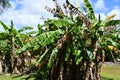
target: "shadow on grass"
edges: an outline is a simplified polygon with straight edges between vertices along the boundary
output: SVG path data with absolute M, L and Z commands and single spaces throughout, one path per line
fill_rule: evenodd
M 17 78 L 22 76 L 24 75 L 17 75 L 13 77 L 11 78 Z
M 104 77 L 102 77 L 103 80 L 115 80 L 110 78 Z
M 21 80 L 30 80 L 28 79 L 33 78 L 37 75 L 34 73 L 32 73 L 28 75 L 17 75 L 11 78 L 21 78 Z

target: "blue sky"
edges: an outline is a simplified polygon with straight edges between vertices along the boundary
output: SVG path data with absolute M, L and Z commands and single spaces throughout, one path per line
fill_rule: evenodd
M 52 8 L 54 7 L 54 4 L 52 0 L 11 0 L 10 2 L 12 6 L 13 7 L 9 9 L 5 11 L 4 10 L 4 14 L 0 15 L 0 20 L 1 20 L 7 24 L 8 25 L 10 25 L 10 20 L 13 20 L 16 28 L 19 28 L 25 26 L 33 26 L 35 30 L 36 29 L 36 25 L 43 22 L 44 21 L 39 18 L 42 16 L 44 16 L 46 18 L 52 18 L 52 14 L 48 12 L 43 8 L 46 6 L 48 6 Z M 116 15 L 114 19 L 120 19 L 120 0 L 90 0 L 95 11 L 96 16 L 98 16 L 98 14 L 101 14 L 102 18 L 103 19 L 108 16 L 115 13 Z M 75 1 L 78 1 L 81 6 L 83 4 L 83 0 L 71 0 L 69 1 L 75 5 Z M 59 4 L 60 2 L 61 6 L 65 0 L 57 0 Z M 1 26 L 0 27 L 0 31 L 2 31 L 3 30 Z
M 93 5 L 95 6 L 93 6 L 97 13 L 98 12 L 102 12 L 107 14 L 108 13 L 112 10 L 116 8 L 120 8 L 120 0 L 91 0 Z M 97 9 L 98 7 L 98 11 Z M 96 7 L 97 7 L 97 8 L 96 9 Z M 102 7 L 102 8 L 101 9 L 101 7 Z

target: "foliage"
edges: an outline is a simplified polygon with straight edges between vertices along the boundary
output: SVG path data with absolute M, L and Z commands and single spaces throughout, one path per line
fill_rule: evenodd
M 12 53 L 17 53 L 16 57 L 17 56 L 23 54 L 23 52 L 31 52 L 33 56 L 35 52 L 36 54 L 37 55 L 32 57 L 37 57 L 37 61 L 35 66 L 37 67 L 37 71 L 34 75 L 33 77 L 37 80 L 37 79 L 46 80 L 44 79 L 51 80 L 57 80 L 55 79 L 66 80 L 100 80 L 101 78 L 99 73 L 100 71 L 101 66 L 104 61 L 104 59 L 105 55 L 109 55 L 114 62 L 116 60 L 115 59 L 112 52 L 113 52 L 110 47 L 111 46 L 115 47 L 118 51 L 120 48 L 120 43 L 119 41 L 120 37 L 119 33 L 119 29 L 116 29 L 116 25 L 120 24 L 120 20 L 112 20 L 112 19 L 115 15 L 115 14 L 108 16 L 105 20 L 101 20 L 100 14 L 98 20 L 95 16 L 95 15 L 94 11 L 89 1 L 88 0 L 84 0 L 84 10 L 87 15 L 84 14 L 81 10 L 77 8 L 73 5 L 67 0 L 65 4 L 64 3 L 64 8 L 68 14 L 64 12 L 60 5 L 58 4 L 56 0 L 54 0 L 56 8 L 50 9 L 52 8 L 46 7 L 47 11 L 51 12 L 56 17 L 58 18 L 54 19 L 49 19 L 45 21 L 43 25 L 38 24 L 38 31 L 35 31 L 36 35 L 32 38 L 27 38 L 29 39 L 25 45 L 21 38 L 23 38 L 27 36 L 19 33 L 27 29 L 33 29 L 30 27 L 24 27 L 20 30 L 16 30 L 13 26 L 13 22 L 11 20 L 11 26 L 9 27 L 5 25 L 2 21 L 0 22 L 3 27 L 5 30 L 5 32 L 1 32 L 0 39 L 3 40 L 7 40 L 11 43 L 11 47 Z M 18 50 L 13 50 L 16 48 Z M 9 40 L 6 38 L 9 37 Z M 30 32 L 33 33 L 35 32 Z
M 57 31 L 52 31 L 43 33 L 35 38 L 33 38 L 35 39 L 31 41 L 33 42 L 27 43 L 24 47 L 23 45 L 23 49 L 22 47 L 21 49 L 16 52 L 18 53 L 22 53 L 20 52 L 24 51 L 29 48 L 33 47 L 37 45 L 40 45 L 45 46 L 51 43 L 53 43 L 55 38 L 59 38 L 59 35 L 63 33 L 62 32 L 61 30 L 55 30 Z
M 9 1 L 10 0 L 0 0 L 0 7 L 1 5 L 0 10 L 0 15 L 4 10 L 5 9 L 6 9 L 12 6 L 11 5 Z
M 17 49 L 23 46 L 24 43 L 29 41 L 31 40 L 26 41 L 27 39 L 31 39 L 30 38 L 29 36 L 22 33 L 23 31 L 28 29 L 29 30 L 34 28 L 30 27 L 24 27 L 19 30 L 16 30 L 14 27 L 13 21 L 11 21 L 11 25 L 9 26 L 7 26 L 4 22 L 0 21 L 0 25 L 3 27 L 4 31 L 0 33 L 0 56 L 2 56 L 3 65 L 2 66 L 6 67 L 4 68 L 3 69 L 4 72 L 6 70 L 6 72 L 14 73 L 15 67 L 14 69 L 14 65 L 16 68 L 16 64 L 18 63 L 15 63 L 19 60 L 15 59 L 19 57 L 22 55 L 23 55 L 23 54 L 16 56 L 15 52 L 16 50 Z M 26 38 L 23 40 L 23 39 L 25 36 Z M 8 69 L 7 71 L 6 69 L 7 67 Z
M 118 24 L 120 24 L 120 20 L 110 20 L 115 16 L 114 14 L 109 16 L 105 19 L 101 21 L 100 14 L 98 21 L 95 15 L 94 11 L 88 0 L 84 0 L 84 9 L 87 14 L 88 15 L 84 15 L 82 11 L 75 7 L 67 0 L 65 5 L 64 3 L 64 7 L 67 12 L 71 12 L 68 15 L 64 13 L 64 12 L 57 2 L 58 1 L 54 1 L 56 6 L 56 8 L 52 9 L 48 7 L 46 7 L 47 11 L 52 12 L 56 18 L 57 16 L 57 19 L 49 19 L 44 22 L 44 24 L 39 27 L 40 33 L 41 31 L 44 33 L 39 34 L 30 42 L 25 45 L 20 49 L 17 50 L 17 54 L 27 50 L 28 49 L 39 45 L 39 48 L 36 49 L 46 48 L 41 52 L 41 53 L 39 58 L 37 62 L 37 67 L 40 64 L 36 79 L 39 77 L 49 75 L 48 78 L 46 77 L 40 79 L 50 78 L 51 79 L 57 79 L 61 76 L 58 74 L 61 74 L 65 80 L 66 80 L 66 76 L 67 80 L 71 80 L 74 76 L 74 79 L 78 80 L 79 79 L 85 80 L 89 79 L 93 80 L 91 74 L 96 76 L 97 73 L 97 78 L 93 77 L 97 80 L 100 79 L 99 72 L 99 67 L 101 64 L 101 62 L 104 62 L 104 55 L 108 54 L 109 55 L 111 56 L 113 60 L 115 60 L 111 50 L 109 48 L 110 45 L 114 46 L 116 49 L 120 49 L 119 38 L 116 37 L 118 32 L 118 30 L 114 27 Z M 71 65 L 75 67 L 79 66 L 79 70 L 83 69 L 80 71 L 85 72 L 81 74 L 80 72 L 78 73 L 73 70 L 69 67 Z M 79 77 L 75 77 L 70 71 L 69 74 L 64 70 L 67 69 L 67 68 L 79 75 Z M 45 27 L 46 32 L 41 28 Z M 110 26 L 113 26 L 111 31 L 111 28 L 109 29 Z M 90 69 L 93 69 L 94 72 L 90 71 Z M 108 31 L 105 31 L 107 27 Z M 81 64 L 85 64 L 86 65 L 81 65 Z M 63 66 L 67 66 L 66 68 Z M 81 68 L 84 67 L 84 69 Z M 45 72 L 49 71 L 48 72 L 48 73 Z M 69 75 L 70 78 L 68 78 Z

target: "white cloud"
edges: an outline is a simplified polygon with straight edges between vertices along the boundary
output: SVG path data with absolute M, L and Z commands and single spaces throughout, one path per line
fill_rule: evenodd
M 119 6 L 115 6 L 114 9 L 113 9 L 106 14 L 104 13 L 96 13 L 95 14 L 95 15 L 97 19 L 99 14 L 101 15 L 101 19 L 105 19 L 108 15 L 109 16 L 113 14 L 117 14 L 116 15 L 113 19 L 117 20 L 115 19 L 119 20 L 118 19 L 120 20 L 120 7 Z
M 104 0 L 97 0 L 97 1 L 94 5 L 96 11 L 103 11 L 108 9 L 106 8 Z
M 0 20 L 1 20 L 7 24 L 8 25 L 10 25 L 10 21 L 13 20 L 14 24 L 15 24 L 16 28 L 19 28 L 23 26 L 34 26 L 36 28 L 35 26 L 39 23 L 42 23 L 42 19 L 41 21 L 40 17 L 43 16 L 46 18 L 52 18 L 52 14 L 47 11 L 44 9 L 46 5 L 47 6 L 48 6 L 52 8 L 55 6 L 52 0 L 16 0 L 9 2 L 12 4 L 12 8 L 9 8 L 11 9 L 5 11 L 1 16 L 0 14 Z M 105 5 L 104 0 L 97 0 L 97 1 L 94 5 L 95 9 L 99 11 L 103 11 L 107 10 L 107 9 Z M 120 19 L 120 7 L 117 6 L 107 14 L 107 16 L 110 15 L 110 14 L 115 13 L 117 14 L 115 18 L 116 19 Z M 76 3 L 74 1 L 78 2 L 80 5 L 83 4 L 83 0 L 70 0 L 70 1 L 74 6 Z M 106 17 L 106 15 L 102 12 L 100 12 L 102 20 L 103 19 Z M 64 5 L 62 4 L 66 1 L 64 0 L 58 0 L 58 2 L 60 5 Z M 4 30 L 2 29 L 0 25 L 0 31 Z M 18 5 L 21 5 L 20 10 L 18 6 Z M 96 17 L 98 17 L 98 13 L 96 13 Z M 92 0 L 90 0 L 91 3 Z
M 80 4 L 79 5 L 83 4 L 84 1 L 82 0 L 69 0 L 69 2 L 76 6 L 76 5 Z M 65 0 L 57 0 L 60 5 L 64 5 L 62 4 L 65 3 Z
M 99 15 L 100 14 L 101 20 L 102 20 L 106 18 L 106 15 L 104 13 L 95 13 L 96 18 L 98 19 Z
M 0 20 L 1 20 L 7 24 L 7 25 L 11 23 L 10 22 L 12 19 L 14 23 L 17 28 L 24 26 L 33 26 L 35 27 L 38 23 L 42 23 L 42 19 L 41 21 L 40 17 L 43 16 L 46 18 L 48 18 L 52 17 L 52 14 L 47 11 L 43 8 L 45 8 L 45 6 L 54 7 L 53 1 L 51 0 L 15 0 L 17 1 L 12 1 L 10 2 L 12 6 L 12 8 L 9 8 L 11 9 L 5 11 L 1 16 L 0 14 Z M 21 6 L 21 9 L 18 9 L 18 4 L 22 5 Z M 3 30 L 0 25 L 0 31 Z
M 112 19 L 120 19 L 120 7 L 115 7 L 114 9 L 110 11 L 107 15 L 108 16 L 112 14 L 116 14 L 116 16 Z
M 52 0 L 16 0 L 12 1 L 12 0 L 10 2 L 12 6 L 12 8 L 9 8 L 11 9 L 5 11 L 1 16 L 0 14 L 0 20 L 1 20 L 7 24 L 7 25 L 11 23 L 10 22 L 12 19 L 15 25 L 17 29 L 18 28 L 19 28 L 23 26 L 28 26 L 26 25 L 30 26 L 34 26 L 36 28 L 35 26 L 39 23 L 40 23 L 44 22 L 39 18 L 42 16 L 44 16 L 46 18 L 52 18 L 52 14 L 43 8 L 45 8 L 45 6 L 48 6 L 52 8 L 55 6 Z M 64 5 L 62 4 L 66 1 L 62 0 L 58 0 L 58 2 L 60 5 Z M 76 0 L 77 2 L 81 4 L 82 3 L 84 2 L 80 0 Z M 74 0 L 70 0 L 71 3 L 75 4 Z M 0 31 L 3 30 L 0 25 Z

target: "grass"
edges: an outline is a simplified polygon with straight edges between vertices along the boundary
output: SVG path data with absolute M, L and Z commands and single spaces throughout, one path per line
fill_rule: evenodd
M 14 77 L 18 75 L 11 75 L 13 76 L 5 75 L 0 75 L 0 80 L 22 80 L 22 78 L 20 77 L 16 78 Z
M 13 76 L 5 75 L 0 75 L 0 80 L 24 80 L 24 77 L 15 77 L 18 75 L 11 75 Z
M 104 80 L 120 80 L 120 66 L 110 66 L 106 65 L 108 66 L 105 65 L 103 66 L 102 67 L 101 72 L 101 76 L 102 76 Z M 26 80 L 24 78 L 27 76 L 17 77 L 17 75 L 8 76 L 6 75 L 0 75 L 0 80 Z M 32 80 L 32 79 L 31 78 L 31 80 Z
M 120 80 L 120 66 L 110 66 L 106 65 L 108 66 L 105 65 L 103 67 L 102 65 L 101 74 L 101 75 L 104 79 L 105 80 Z
M 22 76 L 14 75 L 8 76 L 10 75 L 0 75 L 0 80 L 24 80 L 26 79 L 24 78 L 28 76 Z M 32 78 L 29 80 L 34 80 Z

